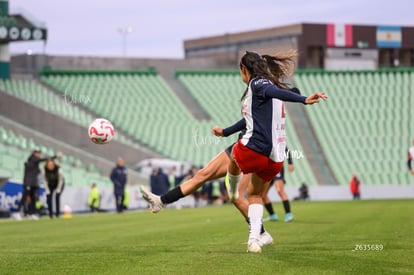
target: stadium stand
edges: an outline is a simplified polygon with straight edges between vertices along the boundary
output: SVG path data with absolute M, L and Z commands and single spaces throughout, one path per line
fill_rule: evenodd
M 213 139 L 209 129 L 213 126 L 212 122 L 198 121 L 193 117 L 161 77 L 155 71 L 139 71 L 130 73 L 102 72 L 76 72 L 70 73 L 66 72 L 43 75 L 42 81 L 63 93 L 67 92 L 80 97 L 90 97 L 91 102 L 78 102 L 93 112 L 111 120 L 115 125 L 140 142 L 155 151 L 169 158 L 190 162 L 196 165 L 203 165 L 225 147 L 218 145 L 219 139 Z
M 41 80 L 63 94 L 68 93 L 93 112 L 109 119 L 124 131 L 155 151 L 170 158 L 189 162 L 198 165 L 203 165 L 237 139 L 236 135 L 230 138 L 225 139 L 213 137 L 209 130 L 215 125 L 229 126 L 241 118 L 240 113 L 240 96 L 244 90 L 244 86 L 238 74 L 233 71 L 178 71 L 176 76 L 211 117 L 211 121 L 197 121 L 187 110 L 161 77 L 154 72 L 139 72 L 133 73 L 111 72 L 68 72 L 62 71 L 44 75 Z M 293 174 L 288 173 L 287 179 L 290 183 L 298 185 L 304 181 L 314 186 L 317 182 L 305 157 L 294 161 L 296 170 Z M 293 126 L 287 128 L 290 147 L 296 157 L 303 151 Z M 78 100 L 82 98 L 89 98 L 90 102 Z
M 61 96 L 55 94 L 35 81 L 31 80 L 0 80 L 0 90 L 29 102 L 29 103 L 39 107 L 46 111 L 53 113 L 78 124 L 88 127 L 91 122 L 94 118 L 92 115 L 87 113 L 77 106 L 81 100 L 86 102 L 88 98 L 76 98 L 71 94 L 68 93 Z M 134 143 L 121 134 L 117 134 L 114 139 L 134 147 Z
M 0 126 L 0 177 L 7 177 L 19 180 L 23 180 L 23 164 L 34 149 L 40 149 L 43 155 L 48 156 L 55 155 L 58 150 L 45 145 L 34 142 L 33 139 L 18 135 L 11 131 Z M 87 185 L 91 182 L 96 182 L 103 185 L 107 184 L 112 185 L 107 176 L 102 176 L 98 168 L 93 164 L 86 164 L 81 159 L 65 154 L 61 161 L 62 169 L 65 176 L 65 184 L 68 186 L 80 186 Z
M 240 118 L 240 97 L 245 87 L 235 71 L 177 71 L 176 76 L 200 105 L 211 116 L 211 121 L 197 121 L 187 110 L 161 77 L 156 73 L 90 73 L 56 74 L 43 76 L 42 80 L 63 93 L 76 90 L 75 98 L 89 97 L 91 102 L 83 106 L 94 112 L 110 119 L 127 133 L 157 152 L 171 158 L 190 162 L 199 165 L 203 165 L 235 139 L 214 139 L 208 131 L 215 125 L 230 125 Z M 411 138 L 409 121 L 412 103 L 407 97 L 413 82 L 413 72 L 400 70 L 398 71 L 352 72 L 339 72 L 299 71 L 295 77 L 295 83 L 305 91 L 326 90 L 331 97 L 329 104 L 322 104 L 316 108 L 305 108 L 324 154 L 339 183 L 346 185 L 352 173 L 357 172 L 366 184 L 376 184 L 409 182 L 408 176 L 401 172 L 405 164 L 404 151 Z M 297 185 L 304 181 L 311 185 L 317 184 L 311 166 L 305 157 L 295 161 L 296 168 L 295 173 L 288 173 L 287 180 Z M 288 116 L 287 131 L 290 149 L 303 153 L 299 138 Z M 389 117 L 393 117 L 400 123 L 390 123 Z M 403 108 L 398 110 L 391 108 L 397 104 Z M 396 150 L 395 146 L 405 149 Z M 337 121 L 342 121 L 339 128 Z
M 409 175 L 406 171 L 406 149 L 412 138 L 413 128 L 412 124 L 414 100 L 412 94 L 414 83 L 414 72 L 410 70 L 402 70 L 329 72 L 315 71 L 306 71 L 298 72 L 295 77 L 295 83 L 306 91 L 326 91 L 330 97 L 329 104 L 321 104 L 316 108 L 305 108 L 308 114 L 320 145 L 340 184 L 347 185 L 353 172 L 358 173 L 364 184 L 398 184 L 410 182 Z

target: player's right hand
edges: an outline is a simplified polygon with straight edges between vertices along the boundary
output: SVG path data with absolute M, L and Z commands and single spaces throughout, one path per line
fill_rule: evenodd
M 318 92 L 320 93 L 315 93 L 307 97 L 305 101 L 305 104 L 312 105 L 310 104 L 318 103 L 320 98 L 321 99 L 325 100 L 329 97 L 323 92 Z

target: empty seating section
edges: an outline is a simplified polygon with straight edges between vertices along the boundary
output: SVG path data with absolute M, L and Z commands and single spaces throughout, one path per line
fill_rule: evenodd
M 77 106 L 82 102 L 86 102 L 88 104 L 88 98 L 78 97 L 70 89 L 64 90 L 61 96 L 55 94 L 44 87 L 35 81 L 19 80 L 0 80 L 0 90 L 20 98 L 46 111 L 53 113 L 78 124 L 88 127 L 91 122 L 94 118 L 89 114 L 84 111 Z M 121 135 L 116 135 L 115 138 L 120 141 L 132 145 L 131 141 Z
M 88 125 L 92 119 L 92 117 L 79 109 L 76 105 L 66 100 L 64 96 L 58 96 L 50 92 L 45 88 L 33 81 L 15 80 L 4 80 L 0 82 L 0 88 L 4 91 L 27 101 L 32 104 L 42 108 L 47 111 L 61 115 L 61 116 L 73 121 L 77 121 L 83 125 Z
M 241 119 L 241 103 L 240 99 L 245 89 L 245 84 L 241 81 L 239 73 L 219 73 L 215 74 L 189 73 L 178 74 L 179 80 L 185 85 L 193 96 L 208 113 L 216 124 L 224 127 L 228 126 Z M 286 169 L 286 180 L 293 185 L 300 185 L 303 181 L 309 185 L 313 185 L 317 184 L 315 177 L 305 156 L 302 155 L 303 151 L 301 145 L 294 129 L 293 123 L 290 122 L 289 116 L 287 113 L 286 127 L 288 143 L 288 147 L 292 151 L 292 155 L 295 169 L 293 173 L 289 173 Z M 232 140 L 236 139 L 236 135 L 231 139 Z
M 189 112 L 162 78 L 155 73 L 147 74 L 59 74 L 45 76 L 41 79 L 61 92 L 61 97 L 53 94 L 34 82 L 16 81 L 0 81 L 0 88 L 46 109 L 86 125 L 92 118 L 75 106 L 80 104 L 97 114 L 110 120 L 118 127 L 155 151 L 170 158 L 187 161 L 199 165 L 203 165 L 228 145 L 236 140 L 236 136 L 226 139 L 213 137 L 210 132 L 212 126 L 217 125 L 228 126 L 240 119 L 240 99 L 245 87 L 237 73 L 225 72 L 178 72 L 177 77 L 211 117 L 211 121 L 197 121 Z M 414 95 L 410 95 L 414 87 L 414 72 L 399 70 L 401 71 L 353 72 L 298 72 L 295 77 L 296 85 L 307 93 L 323 90 L 327 92 L 330 97 L 328 102 L 306 110 L 326 158 L 340 184 L 347 184 L 353 172 L 359 173 L 365 184 L 401 183 L 409 182 L 409 176 L 406 170 L 406 152 L 412 138 L 413 128 L 409 120 L 414 116 Z M 288 182 L 298 185 L 304 181 L 311 185 L 317 183 L 305 155 L 303 159 L 295 159 L 295 172 L 286 174 Z M 288 146 L 295 152 L 303 152 L 300 142 L 292 123 L 287 115 Z
M 12 131 L 0 127 L 0 177 L 9 177 L 21 181 L 23 180 L 24 168 L 24 163 L 34 149 L 40 149 L 43 156 L 51 156 L 55 155 L 57 150 L 35 142 L 31 138 L 27 138 L 20 135 L 17 135 Z M 100 172 L 96 166 L 92 164 L 87 165 L 79 159 L 69 155 L 67 156 L 63 156 L 60 162 L 65 178 L 65 184 L 68 186 L 76 186 L 89 185 L 93 180 L 98 184 L 111 184 L 111 183 L 107 176 L 100 175 Z
M 240 99 L 245 89 L 245 85 L 241 80 L 239 74 L 227 73 L 219 73 L 217 74 L 180 74 L 178 77 L 180 81 L 184 84 L 192 95 L 208 113 L 211 117 L 213 121 L 220 123 L 220 125 L 229 125 L 235 122 L 241 118 L 240 111 L 241 105 L 241 101 Z
M 70 94 L 75 98 L 85 98 L 90 100 L 78 100 L 81 105 L 110 120 L 118 127 L 155 151 L 170 158 L 182 160 L 201 165 L 214 156 L 221 149 L 218 145 L 216 151 L 213 146 L 206 146 L 204 137 L 211 137 L 210 131 L 212 124 L 198 121 L 193 117 L 161 77 L 155 74 L 90 74 L 86 75 L 53 75 L 42 77 L 43 81 L 64 93 Z
M 340 184 L 348 184 L 352 174 L 355 172 L 359 174 L 364 184 L 398 184 L 410 182 L 410 178 L 406 165 L 406 155 L 414 132 L 412 120 L 414 116 L 414 95 L 412 95 L 414 88 L 414 73 L 407 71 L 392 71 L 384 72 L 379 71 L 375 72 L 354 72 L 298 73 L 295 77 L 295 83 L 308 93 L 315 91 L 326 91 L 330 97 L 327 103 L 320 104 L 315 108 L 306 108 L 317 137 L 329 163 Z

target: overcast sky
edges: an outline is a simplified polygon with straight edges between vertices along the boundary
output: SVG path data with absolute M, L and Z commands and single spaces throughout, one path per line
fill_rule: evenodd
M 404 25 L 414 26 L 414 0 L 264 0 L 99 0 L 10 0 L 10 13 L 18 8 L 23 9 L 39 20 L 45 22 L 49 32 L 45 51 L 49 54 L 72 55 L 123 56 L 122 35 L 118 32 L 118 28 L 132 27 L 132 32 L 127 35 L 127 57 L 164 57 L 183 58 L 183 40 L 221 34 L 252 30 L 302 22 Z M 10 47 L 12 53 L 22 53 L 30 49 L 35 53 L 42 53 L 44 48 L 42 42 L 17 42 Z

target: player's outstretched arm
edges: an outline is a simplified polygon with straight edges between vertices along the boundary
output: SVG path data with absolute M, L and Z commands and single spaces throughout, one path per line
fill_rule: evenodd
M 325 100 L 329 97 L 323 92 L 318 92 L 320 93 L 315 93 L 307 97 L 305 101 L 305 104 L 312 105 L 310 104 L 318 103 L 320 98 L 321 99 Z

